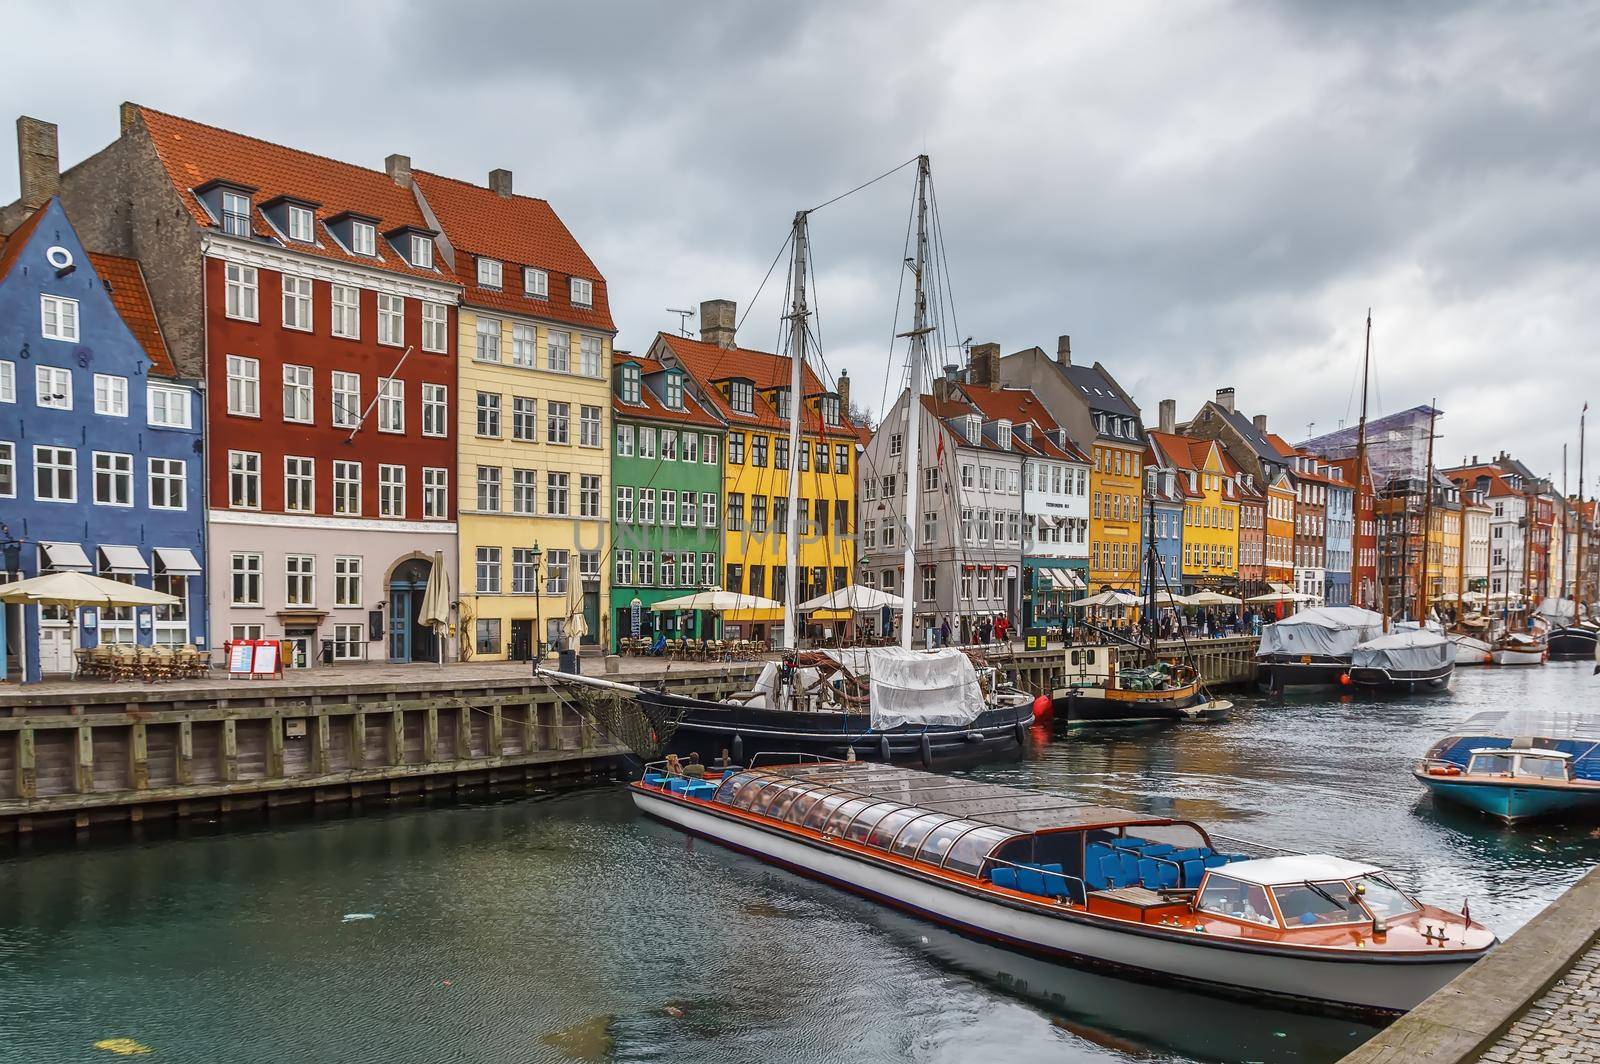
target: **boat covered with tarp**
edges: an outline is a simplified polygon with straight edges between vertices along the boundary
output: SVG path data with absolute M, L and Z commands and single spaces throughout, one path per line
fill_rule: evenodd
M 1408 1010 L 1468 968 L 1495 944 L 1495 936 L 1468 916 L 1420 901 L 1374 864 L 1330 855 L 1297 853 L 1234 840 L 1179 817 L 1079 802 L 1062 796 L 881 764 L 797 761 L 764 765 L 759 762 L 702 779 L 679 777 L 671 766 L 651 766 L 629 789 L 638 809 L 654 818 L 760 859 L 992 942 L 1057 962 L 1111 969 L 1146 983 L 1173 984 L 1251 1000 L 1269 999 L 1313 1011 L 1391 1015 Z
M 1377 612 L 1353 606 L 1322 606 L 1306 609 L 1264 627 L 1257 653 L 1258 676 L 1270 689 L 1279 690 L 1291 686 L 1339 686 L 1349 669 L 1354 647 L 1383 635 L 1383 616 Z
M 1352 653 L 1349 677 L 1358 686 L 1408 693 L 1419 690 L 1440 690 L 1447 687 L 1454 669 L 1456 649 L 1453 641 L 1439 632 L 1423 628 L 1394 632 L 1357 645 Z
M 1520 709 L 1484 712 L 1471 717 L 1448 736 L 1435 743 L 1414 768 L 1414 775 L 1436 798 L 1473 808 L 1510 824 L 1541 817 L 1600 812 L 1600 712 L 1589 711 Z

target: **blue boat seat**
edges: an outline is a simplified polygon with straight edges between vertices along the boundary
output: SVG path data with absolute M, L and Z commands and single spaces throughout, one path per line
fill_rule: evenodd
M 1204 858 L 1204 865 L 1207 869 L 1221 867 L 1229 863 L 1229 859 L 1227 855 L 1214 853 Z
M 1112 840 L 1111 845 L 1116 848 L 1122 850 L 1138 851 L 1151 844 L 1146 840 L 1131 836 Z
M 1026 866 L 1017 868 L 1017 889 L 1025 893 L 1040 895 L 1045 894 L 1045 884 L 1043 872 L 1037 868 Z
M 1125 886 L 1132 885 L 1140 880 L 1140 859 L 1136 854 L 1123 852 L 1115 856 L 1118 856 L 1121 885 Z
M 1085 881 L 1090 889 L 1105 889 L 1109 884 L 1110 876 L 1105 866 L 1107 857 L 1114 858 L 1114 854 L 1110 847 L 1102 843 L 1091 843 L 1085 850 Z
M 688 797 L 706 800 L 712 799 L 717 790 L 717 784 L 707 781 L 702 780 L 690 782 L 685 792 Z
M 673 778 L 668 781 L 668 788 L 671 793 L 680 794 L 686 793 L 690 785 L 688 779 L 678 778 Z
M 1177 886 L 1178 876 L 1177 866 L 1152 858 L 1145 858 L 1140 861 L 1140 880 L 1146 889 L 1155 890 Z
M 646 785 L 660 786 L 667 777 L 662 773 L 655 771 L 651 771 L 644 773 L 643 782 Z
M 1064 872 L 1062 865 L 1055 863 L 1048 863 L 1040 866 L 1044 879 L 1044 893 L 1050 897 L 1064 897 L 1068 895 L 1068 889 L 1069 881 Z
M 1168 857 L 1178 848 L 1169 844 L 1152 844 L 1146 846 L 1142 852 L 1145 857 Z
M 1008 889 L 1016 889 L 1017 883 L 1017 873 L 1015 869 L 1008 867 L 995 867 L 991 873 L 991 882 L 996 886 Z
M 1182 880 L 1181 885 L 1185 887 L 1198 887 L 1204 874 L 1204 865 L 1201 859 L 1191 859 L 1182 862 Z

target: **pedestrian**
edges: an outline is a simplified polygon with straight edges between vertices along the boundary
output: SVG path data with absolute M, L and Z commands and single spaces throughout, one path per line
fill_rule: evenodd
M 949 646 L 951 631 L 951 627 L 947 614 L 941 621 L 939 629 L 939 646 L 942 648 Z
M 1002 644 L 1006 642 L 1010 625 L 1008 616 L 1002 614 L 997 616 L 995 620 L 995 639 Z

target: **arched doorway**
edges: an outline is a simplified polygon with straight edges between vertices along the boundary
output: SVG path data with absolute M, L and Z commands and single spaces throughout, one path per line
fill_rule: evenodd
M 388 584 L 389 618 L 389 660 L 393 662 L 436 661 L 436 637 L 432 629 L 419 623 L 421 605 L 432 569 L 432 559 L 415 554 L 398 562 L 391 571 Z

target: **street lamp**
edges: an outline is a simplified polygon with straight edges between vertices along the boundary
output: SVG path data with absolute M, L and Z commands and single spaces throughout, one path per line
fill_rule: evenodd
M 542 592 L 540 577 L 540 569 L 543 553 L 536 539 L 529 553 L 533 572 L 533 589 L 535 598 L 536 624 L 534 635 L 534 646 L 533 668 L 536 673 L 544 656 L 543 647 L 543 636 L 541 602 Z

